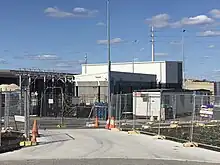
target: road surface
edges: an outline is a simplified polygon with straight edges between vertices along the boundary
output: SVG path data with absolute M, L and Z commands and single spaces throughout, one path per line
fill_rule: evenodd
M 71 130 L 66 129 L 64 130 L 50 130 L 40 131 L 44 135 L 39 140 L 41 144 L 35 147 L 25 148 L 20 150 L 8 153 L 0 154 L 0 165 L 50 165 L 74 165 L 78 164 L 87 165 L 96 165 L 100 164 L 109 165 L 114 165 L 118 164 L 122 165 L 126 164 L 133 165 L 160 165 L 158 164 L 167 165 L 207 165 L 211 163 L 216 163 L 216 165 L 220 163 L 220 158 L 219 160 L 220 153 L 198 148 L 184 148 L 181 144 L 165 140 L 157 140 L 150 136 L 144 135 L 129 135 L 124 132 L 116 132 L 105 130 L 92 129 L 88 130 L 84 129 Z

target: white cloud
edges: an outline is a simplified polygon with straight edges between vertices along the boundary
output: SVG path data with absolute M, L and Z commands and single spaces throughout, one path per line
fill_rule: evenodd
M 91 10 L 83 8 L 78 7 L 73 9 L 71 12 L 64 11 L 59 9 L 60 8 L 54 7 L 49 7 L 45 9 L 44 12 L 47 16 L 60 18 L 75 17 L 88 17 L 93 16 L 99 11 L 95 10 Z
M 184 25 L 202 25 L 211 24 L 215 21 L 213 19 L 208 17 L 209 16 L 203 15 L 198 15 L 198 16 L 186 18 L 184 18 L 181 20 L 181 24 Z
M 74 15 L 74 14 L 70 12 L 66 12 L 61 10 L 56 7 L 48 7 L 48 8 L 44 10 L 44 12 L 47 16 L 60 18 L 73 17 Z
M 214 48 L 216 46 L 214 45 L 209 45 L 208 47 L 210 48 Z
M 179 41 L 171 41 L 170 44 L 173 45 L 179 45 L 183 42 Z
M 31 60 L 57 60 L 58 58 L 58 56 L 50 54 L 43 54 L 41 55 L 26 55 L 22 58 L 27 58 Z
M 150 25 L 155 27 L 157 28 L 161 28 L 169 26 L 169 24 L 170 16 L 168 14 L 164 13 L 162 14 L 160 14 L 156 15 L 149 19 L 146 19 L 146 20 Z
M 0 64 L 7 64 L 7 61 L 5 59 L 1 58 L 0 59 Z
M 71 67 L 73 66 L 67 63 L 59 63 L 55 65 L 57 66 L 55 67 L 66 68 Z
M 212 17 L 216 18 L 220 18 L 220 9 L 214 9 L 209 12 L 212 16 Z
M 99 22 L 95 25 L 100 26 L 106 26 L 106 24 L 102 22 Z
M 140 51 L 144 51 L 145 49 L 146 48 L 141 48 Z
M 115 38 L 110 41 L 111 44 L 115 44 L 123 42 L 124 41 L 120 38 Z M 97 44 L 107 44 L 108 42 L 108 40 L 99 40 L 98 39 Z
M 79 65 L 85 63 L 85 60 L 75 60 L 77 61 L 69 60 L 57 60 L 56 59 L 55 64 L 56 67 L 65 68 L 76 67 L 74 66 Z
M 220 36 L 220 31 L 216 31 L 209 30 L 202 32 L 198 33 L 198 36 L 205 37 L 209 37 Z
M 161 28 L 168 27 L 177 28 L 181 27 L 185 25 L 206 25 L 213 24 L 215 21 L 211 18 L 205 15 L 200 15 L 192 17 L 185 17 L 180 20 L 175 22 L 170 22 L 171 18 L 168 14 L 164 13 L 165 14 L 159 14 L 149 19 L 146 19 L 147 23 L 151 25 L 152 25 L 157 28 Z
M 169 54 L 167 53 L 155 53 L 155 56 L 167 56 Z

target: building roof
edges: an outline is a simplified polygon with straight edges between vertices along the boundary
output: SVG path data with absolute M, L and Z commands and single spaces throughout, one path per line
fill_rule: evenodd
M 134 92 L 195 92 L 193 91 L 200 92 L 210 92 L 210 90 L 202 89 L 191 90 L 185 89 L 173 89 L 169 88 L 171 89 L 165 88 L 160 88 L 162 89 L 157 88 L 155 89 L 150 89 L 138 90 Z
M 121 62 L 111 63 L 111 65 L 120 65 L 133 64 L 133 63 L 136 64 L 144 64 L 155 63 L 159 63 L 174 62 L 183 62 L 181 61 L 142 61 L 138 62 Z M 94 63 L 92 64 L 82 64 L 82 66 L 89 66 L 102 65 L 106 65 L 109 63 Z
M 70 73 L 54 72 L 47 71 L 27 70 L 0 70 L 0 77 L 13 77 L 11 78 L 18 76 L 20 74 L 25 75 L 29 75 L 27 74 L 34 76 L 38 76 L 51 75 L 68 76 L 72 76 L 77 74 Z

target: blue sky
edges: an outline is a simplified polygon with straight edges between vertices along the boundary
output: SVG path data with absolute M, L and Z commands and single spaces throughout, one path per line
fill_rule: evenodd
M 80 71 L 80 64 L 84 61 L 84 57 L 87 52 L 89 63 L 103 62 L 107 62 L 106 35 L 106 4 L 105 0 L 49 0 L 40 1 L 20 0 L 18 4 L 13 0 L 1 0 L 0 7 L 0 18 L 1 22 L 0 27 L 0 53 L 1 51 L 0 64 L 1 68 L 5 69 L 16 68 L 32 68 L 51 69 L 75 72 Z M 134 58 L 139 61 L 146 61 L 151 60 L 150 24 L 155 26 L 155 48 L 156 60 L 182 60 L 181 41 L 182 33 L 184 36 L 184 48 L 186 63 L 186 76 L 189 77 L 213 79 L 220 79 L 220 67 L 219 63 L 220 59 L 220 5 L 219 0 L 187 0 L 183 1 L 177 0 L 110 0 L 111 16 L 112 62 L 130 61 Z M 181 32 L 183 27 L 186 31 L 184 34 Z

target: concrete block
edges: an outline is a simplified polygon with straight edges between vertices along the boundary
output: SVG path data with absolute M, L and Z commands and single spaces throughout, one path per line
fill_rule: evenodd
M 121 130 L 118 128 L 111 128 L 110 130 L 112 131 L 119 132 Z
M 133 131 L 128 131 L 128 134 L 140 134 L 140 132 L 135 130 Z
M 163 140 L 167 137 L 161 135 L 157 135 L 153 137 L 155 138 L 153 139 L 158 139 Z
M 25 142 L 23 141 L 22 141 L 18 144 L 22 147 L 25 146 Z
M 187 143 L 183 143 L 183 147 L 198 147 L 198 144 L 193 142 L 185 142 Z
M 177 124 L 170 124 L 170 127 L 173 128 L 177 128 L 182 127 Z
M 25 141 L 25 146 L 31 146 L 32 144 L 32 142 L 30 141 Z

